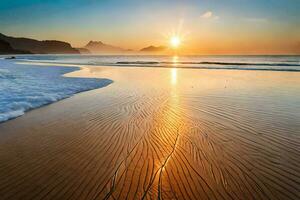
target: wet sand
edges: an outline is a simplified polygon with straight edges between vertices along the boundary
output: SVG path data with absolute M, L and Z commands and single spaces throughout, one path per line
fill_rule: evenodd
M 114 83 L 104 88 L 82 93 L 70 98 L 30 112 L 19 118 L 0 124 L 0 199 L 225 199 L 300 199 L 300 73 L 288 72 L 221 70 L 172 69 L 103 67 L 99 68 L 86 67 L 65 76 L 99 77 L 112 79 Z

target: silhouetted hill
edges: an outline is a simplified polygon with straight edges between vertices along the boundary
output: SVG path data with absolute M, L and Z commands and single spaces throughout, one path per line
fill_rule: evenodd
M 0 54 L 30 54 L 30 52 L 28 51 L 17 50 L 12 48 L 8 42 L 1 40 L 0 41 Z
M 88 49 L 91 53 L 121 53 L 128 50 L 118 47 L 106 44 L 100 41 L 90 41 L 84 48 Z
M 91 53 L 88 49 L 84 48 L 76 48 L 80 53 L 81 54 L 91 54 Z
M 79 54 L 79 51 L 74 48 L 72 48 L 70 44 L 65 42 L 53 40 L 49 40 L 41 41 L 33 39 L 25 38 L 17 38 L 4 35 L 0 33 L 0 39 L 5 41 L 8 42 L 13 49 L 17 49 L 25 51 L 29 51 L 33 53 L 40 54 Z
M 156 46 L 158 47 L 154 46 L 150 46 L 146 47 L 140 50 L 140 51 L 147 52 L 158 52 L 166 50 L 166 47 L 164 46 Z

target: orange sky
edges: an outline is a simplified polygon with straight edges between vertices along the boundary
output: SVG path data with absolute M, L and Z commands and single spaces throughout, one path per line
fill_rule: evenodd
M 69 42 L 75 47 L 82 47 L 91 40 L 98 41 L 128 49 L 138 50 L 150 45 L 169 45 L 169 37 L 175 34 L 182 38 L 183 42 L 178 51 L 182 54 L 300 54 L 300 4 L 293 0 L 244 0 L 242 4 L 239 0 L 222 1 L 218 0 L 213 1 L 203 0 L 176 0 L 172 1 L 160 0 L 145 1 L 129 0 L 91 1 L 93 0 L 60 1 L 16 0 L 18 1 L 1 0 L 0 5 L 0 28 L 1 32 L 8 35 L 33 38 L 42 40 L 49 39 L 61 40 Z

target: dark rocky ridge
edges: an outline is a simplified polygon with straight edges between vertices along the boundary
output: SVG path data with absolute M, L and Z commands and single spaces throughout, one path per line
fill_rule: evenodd
M 0 40 L 2 40 L 8 42 L 13 49 L 18 49 L 20 50 L 37 54 L 78 54 L 80 53 L 77 49 L 73 48 L 70 44 L 65 42 L 53 40 L 49 40 L 41 41 L 33 39 L 25 38 L 19 38 L 7 36 L 0 33 Z
M 9 43 L 5 41 L 1 40 L 0 41 L 0 54 L 28 54 L 32 53 L 28 51 L 16 50 L 18 49 L 13 49 Z

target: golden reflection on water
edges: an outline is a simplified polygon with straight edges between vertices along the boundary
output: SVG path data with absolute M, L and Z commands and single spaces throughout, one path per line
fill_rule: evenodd
M 172 58 L 173 66 L 177 66 L 178 60 L 178 56 L 173 56 Z
M 177 67 L 176 69 L 178 62 L 178 56 L 173 56 L 172 59 L 172 64 L 174 68 L 171 69 L 171 83 L 172 85 L 176 85 L 177 83 Z
M 177 83 L 177 68 L 172 68 L 171 71 L 171 83 L 172 85 L 176 85 Z

